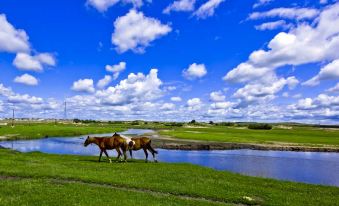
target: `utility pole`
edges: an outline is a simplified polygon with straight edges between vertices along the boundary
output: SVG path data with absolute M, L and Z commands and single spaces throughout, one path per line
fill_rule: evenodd
M 64 120 L 68 119 L 67 118 L 67 104 L 65 100 L 64 105 Z
M 14 124 L 15 112 L 13 108 L 12 112 L 13 110 L 12 117 L 12 127 L 14 127 Z

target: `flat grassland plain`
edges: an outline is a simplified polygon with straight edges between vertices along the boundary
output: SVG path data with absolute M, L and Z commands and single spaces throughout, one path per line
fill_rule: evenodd
M 130 128 L 149 129 L 156 130 L 160 135 L 172 137 L 179 139 L 223 142 L 244 143 L 269 144 L 286 144 L 312 146 L 312 145 L 321 146 L 326 146 L 339 147 L 339 128 L 324 128 L 316 125 L 282 124 L 274 124 L 272 130 L 258 130 L 248 129 L 246 123 L 238 124 L 231 126 L 213 125 L 205 123 L 189 124 L 177 123 L 155 122 L 133 121 L 135 122 L 101 122 L 81 123 L 75 124 L 70 121 L 68 122 L 51 122 L 47 123 L 39 122 L 20 122 L 15 124 L 15 128 L 10 126 L 10 122 L 6 125 L 0 125 L 0 136 L 3 139 L 33 139 L 46 137 L 75 136 L 80 135 L 119 132 Z
M 96 205 L 100 204 L 107 205 L 339 205 L 339 187 L 313 185 L 246 176 L 225 172 L 188 164 L 146 163 L 142 161 L 132 160 L 127 163 L 97 163 L 97 157 L 66 155 L 54 155 L 35 152 L 31 153 L 22 153 L 5 149 L 0 149 L 0 205 Z M 273 144 L 277 143 L 310 145 L 318 145 L 338 147 L 339 143 L 339 131 L 335 129 L 306 126 L 285 126 L 277 125 L 271 130 L 249 130 L 242 126 L 220 126 L 204 124 L 194 125 L 181 125 L 166 123 L 156 123 L 134 122 L 76 124 L 69 123 L 42 123 L 17 123 L 15 127 L 0 125 L 0 136 L 10 139 L 24 139 L 41 138 L 47 136 L 72 136 L 93 133 L 107 133 L 125 130 L 129 128 L 147 128 L 157 130 L 159 134 L 178 138 L 210 141 Z
M 160 134 L 182 139 L 213 141 L 223 142 L 244 143 L 271 144 L 291 144 L 308 146 L 313 145 L 323 146 L 328 145 L 335 146 L 339 146 L 339 129 L 331 128 L 320 128 L 303 126 L 285 127 L 275 127 L 271 130 L 252 130 L 245 127 L 236 127 L 214 126 L 210 126 L 206 127 L 178 128 L 170 130 L 159 131 Z
M 54 155 L 38 153 L 21 153 L 5 149 L 0 149 L 0 205 L 96 205 L 100 204 L 107 205 L 294 205 L 339 205 L 339 188 L 326 186 L 312 185 L 245 176 L 187 164 L 147 163 L 140 161 L 134 161 L 126 163 L 97 163 L 97 157 L 62 155 Z

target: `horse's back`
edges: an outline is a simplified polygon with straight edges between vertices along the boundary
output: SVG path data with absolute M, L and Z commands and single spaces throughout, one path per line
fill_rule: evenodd
M 135 144 L 138 144 L 142 146 L 147 144 L 150 143 L 151 139 L 147 137 L 133 137 L 135 138 L 131 138 L 134 142 L 135 140 Z

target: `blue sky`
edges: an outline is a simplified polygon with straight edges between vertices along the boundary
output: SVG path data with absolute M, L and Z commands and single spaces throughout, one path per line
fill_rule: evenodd
M 111 0 L 97 0 L 49 1 L 35 0 L 31 1 L 3 0 L 0 4 L 0 118 L 10 117 L 11 109 L 15 108 L 18 117 L 63 118 L 63 101 L 68 103 L 68 118 L 116 119 L 177 120 L 187 121 L 193 118 L 205 121 L 291 121 L 320 123 L 337 123 L 339 118 L 339 39 L 339 3 L 333 0 L 295 1 L 261 0 L 246 1 L 224 0 L 179 0 L 175 1 Z

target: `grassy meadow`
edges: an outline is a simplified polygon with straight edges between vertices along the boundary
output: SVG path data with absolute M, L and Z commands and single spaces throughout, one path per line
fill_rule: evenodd
M 127 163 L 114 163 L 110 164 L 106 162 L 98 163 L 97 157 L 64 155 L 56 155 L 37 153 L 21 153 L 5 149 L 0 149 L 0 205 L 61 205 L 96 205 L 100 204 L 109 205 L 240 205 L 339 205 L 339 187 L 312 185 L 245 176 L 187 164 L 149 163 L 133 160 Z
M 335 129 L 300 126 L 296 126 L 285 128 L 275 127 L 271 130 L 252 130 L 245 127 L 217 126 L 203 126 L 201 127 L 185 127 L 166 130 L 159 131 L 160 134 L 177 138 L 194 140 L 215 141 L 225 142 L 244 143 L 273 144 L 286 144 L 309 145 L 322 145 L 339 146 L 339 130 Z
M 13 128 L 10 124 L 0 126 L 0 136 L 10 139 L 29 139 L 58 136 L 73 136 L 91 134 L 119 132 L 129 128 L 150 129 L 154 129 L 161 135 L 180 139 L 223 142 L 244 143 L 267 144 L 286 144 L 310 146 L 321 146 L 339 147 L 339 128 L 323 128 L 307 125 L 289 125 L 279 124 L 273 125 L 273 129 L 269 130 L 258 130 L 248 129 L 246 124 L 230 126 L 226 126 L 203 123 L 192 124 L 160 122 L 146 122 L 142 121 L 124 122 L 106 122 L 74 123 L 69 121 L 67 122 L 17 122 Z
M 51 137 L 62 136 L 75 136 L 87 134 L 93 134 L 117 132 L 125 130 L 127 128 L 122 124 L 113 125 L 105 123 L 74 124 L 70 122 L 62 123 L 50 123 L 38 122 L 40 123 L 34 122 L 29 123 L 23 122 L 19 122 L 21 123 L 16 123 L 14 127 L 12 127 L 9 125 L 4 126 L 0 126 L 0 136 L 4 136 L 10 139 L 31 139 L 42 138 L 47 136 Z

